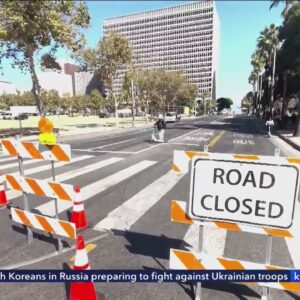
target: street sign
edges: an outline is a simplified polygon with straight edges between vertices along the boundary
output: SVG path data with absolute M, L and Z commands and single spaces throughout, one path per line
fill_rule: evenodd
M 270 163 L 271 157 L 266 157 L 260 156 L 259 161 L 232 160 L 224 157 L 220 154 L 218 159 L 218 155 L 214 155 L 214 158 L 195 156 L 192 161 L 192 172 L 190 189 L 189 216 L 194 219 L 215 220 L 236 223 L 240 223 L 252 225 L 286 229 L 292 226 L 296 198 L 298 193 L 299 177 L 299 170 L 296 166 L 277 162 L 274 157 L 274 164 Z

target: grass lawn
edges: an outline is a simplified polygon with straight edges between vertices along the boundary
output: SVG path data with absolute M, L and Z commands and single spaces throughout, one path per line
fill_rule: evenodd
M 77 128 L 87 128 L 103 126 L 113 126 L 117 123 L 115 118 L 100 118 L 97 116 L 85 116 L 87 117 L 79 116 L 71 117 L 66 115 L 62 115 L 58 116 L 54 115 L 52 116 L 47 116 L 53 123 L 55 128 L 59 128 L 61 130 L 71 130 Z M 22 128 L 37 128 L 40 117 L 38 116 L 31 116 L 26 120 L 21 120 Z M 0 130 L 5 129 L 20 128 L 20 120 L 0 120 Z M 129 124 L 132 122 L 132 118 L 119 118 L 119 125 Z M 136 121 L 140 123 L 141 122 L 146 122 L 146 119 L 143 117 L 136 117 Z

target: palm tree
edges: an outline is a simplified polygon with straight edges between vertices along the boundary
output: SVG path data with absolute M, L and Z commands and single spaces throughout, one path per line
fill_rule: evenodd
M 294 3 L 299 2 L 299 0 L 271 0 L 270 11 L 273 8 L 278 6 L 280 2 L 284 1 L 285 2 L 285 6 L 281 14 L 283 18 L 284 17 L 286 16 L 289 9 Z
M 275 75 L 276 57 L 277 49 L 279 45 L 278 31 L 278 27 L 274 24 L 272 24 L 268 27 L 264 27 L 266 28 L 264 30 L 260 32 L 260 35 L 257 41 L 257 45 L 258 51 L 262 57 L 266 59 L 268 65 L 272 66 L 271 88 L 271 93 L 269 105 L 271 111 L 274 98 L 274 91 Z
M 264 66 L 264 59 L 262 55 L 261 54 L 259 49 L 255 49 L 257 50 L 252 54 L 251 59 L 251 64 L 253 67 L 253 69 L 250 75 L 248 80 L 251 85 L 252 83 L 253 88 L 254 98 L 255 98 L 254 105 L 254 109 L 258 108 L 257 107 L 258 101 L 258 97 L 257 93 L 259 88 L 257 85 L 259 83 L 259 77 L 262 70 Z

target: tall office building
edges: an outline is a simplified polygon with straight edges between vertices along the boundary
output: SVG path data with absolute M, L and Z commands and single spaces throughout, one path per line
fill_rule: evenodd
M 216 86 L 218 75 L 219 35 L 219 20 L 214 1 L 203 1 L 201 2 L 189 3 L 173 7 L 156 10 L 108 19 L 104 20 L 104 35 L 111 31 L 115 31 L 122 35 L 127 37 L 133 50 L 138 65 L 144 69 L 163 68 L 169 71 L 182 70 L 187 76 L 190 82 L 198 85 L 198 95 L 197 100 L 202 98 L 205 91 L 209 92 L 211 97 L 216 98 Z M 117 93 L 120 89 L 122 84 L 122 71 L 115 81 L 115 87 Z

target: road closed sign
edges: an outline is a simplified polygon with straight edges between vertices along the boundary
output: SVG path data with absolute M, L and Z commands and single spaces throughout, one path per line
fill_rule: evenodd
M 221 221 L 254 225 L 285 229 L 290 228 L 293 222 L 294 208 L 298 192 L 299 170 L 296 166 L 289 164 L 270 163 L 272 157 L 265 157 L 267 162 L 264 162 L 262 155 L 259 161 L 253 161 L 222 159 L 222 154 L 218 160 L 216 153 L 212 158 L 198 157 L 194 157 L 192 161 L 192 170 L 189 207 L 189 214 L 191 218 Z

